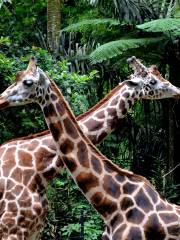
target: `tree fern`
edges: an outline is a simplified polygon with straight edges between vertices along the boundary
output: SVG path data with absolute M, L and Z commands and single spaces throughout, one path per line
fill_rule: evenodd
M 160 19 L 148 22 L 143 24 L 137 25 L 137 28 L 149 32 L 167 32 L 171 31 L 172 32 L 179 31 L 180 27 L 180 19 L 176 18 L 167 18 L 163 19 Z
M 104 61 L 117 56 L 120 56 L 124 53 L 131 49 L 135 49 L 140 47 L 144 47 L 152 43 L 158 42 L 162 40 L 162 38 L 140 38 L 138 39 L 125 39 L 114 41 L 104 44 L 99 47 L 94 51 L 90 54 L 90 60 L 92 64 L 96 64 L 95 63 Z
M 90 19 L 84 20 L 80 22 L 70 25 L 67 27 L 63 29 L 62 30 L 62 31 L 71 32 L 84 32 L 90 29 L 91 27 L 91 29 L 96 28 L 97 30 L 97 25 L 108 25 L 110 26 L 115 25 L 119 25 L 120 23 L 120 22 L 114 19 L 108 18 L 104 19 Z

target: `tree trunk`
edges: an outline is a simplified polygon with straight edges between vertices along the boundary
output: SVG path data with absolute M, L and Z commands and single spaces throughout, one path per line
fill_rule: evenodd
M 47 3 L 47 45 L 49 46 L 49 50 L 56 56 L 59 50 L 60 38 L 61 18 L 61 13 L 60 9 L 61 5 L 61 0 L 48 0 Z

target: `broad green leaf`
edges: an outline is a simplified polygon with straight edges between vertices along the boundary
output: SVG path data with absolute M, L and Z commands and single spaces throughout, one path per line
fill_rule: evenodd
M 137 28 L 148 32 L 166 32 L 180 30 L 180 19 L 176 18 L 166 18 L 164 19 L 160 19 L 151 21 L 143 24 L 137 25 Z
M 134 49 L 136 48 L 143 47 L 152 43 L 158 42 L 163 39 L 161 38 L 141 38 L 137 39 L 125 39 L 109 42 L 100 46 L 94 51 L 90 54 L 90 60 L 92 64 L 94 64 L 98 62 L 103 62 L 101 61 L 107 60 L 114 57 L 122 55 L 122 54 L 130 49 Z

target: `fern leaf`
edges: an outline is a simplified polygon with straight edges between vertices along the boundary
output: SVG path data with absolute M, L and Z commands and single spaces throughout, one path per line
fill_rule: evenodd
M 152 43 L 154 43 L 162 40 L 162 38 L 140 38 L 138 39 L 125 39 L 109 42 L 100 46 L 90 54 L 90 60 L 92 64 L 94 64 L 98 62 L 103 62 L 101 61 L 107 60 L 114 57 L 122 55 L 125 52 L 131 49 L 140 48 L 138 47 L 143 47 Z
M 97 28 L 98 27 L 94 25 L 111 25 L 109 26 L 116 25 L 120 25 L 120 22 L 114 19 L 108 18 L 105 19 L 96 19 L 84 20 L 80 22 L 73 24 L 63 29 L 62 30 L 62 31 L 67 32 L 83 32 L 89 30 L 89 28 L 95 28 L 95 27 Z
M 180 29 L 180 19 L 176 18 L 166 18 L 164 19 L 160 19 L 151 21 L 143 24 L 137 25 L 137 28 L 148 32 L 164 32 L 175 31 Z

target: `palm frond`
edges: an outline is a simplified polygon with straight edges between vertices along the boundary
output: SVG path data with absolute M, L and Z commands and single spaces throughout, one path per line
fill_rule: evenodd
M 140 47 L 144 47 L 150 44 L 158 42 L 162 40 L 162 38 L 140 38 L 138 39 L 125 39 L 109 42 L 100 46 L 90 54 L 90 60 L 92 64 L 113 58 L 113 57 L 120 56 L 124 53 L 131 49 L 135 49 Z
M 151 21 L 143 24 L 137 25 L 137 28 L 148 32 L 170 32 L 168 31 L 174 32 L 179 30 L 180 28 L 180 19 L 176 18 L 167 18 L 163 19 L 160 19 Z
M 117 20 L 109 18 L 104 18 L 106 19 L 86 19 L 77 23 L 69 25 L 69 26 L 63 29 L 62 28 L 62 32 L 84 32 L 90 29 L 97 28 L 97 25 L 106 25 L 113 26 L 120 25 L 120 22 Z

